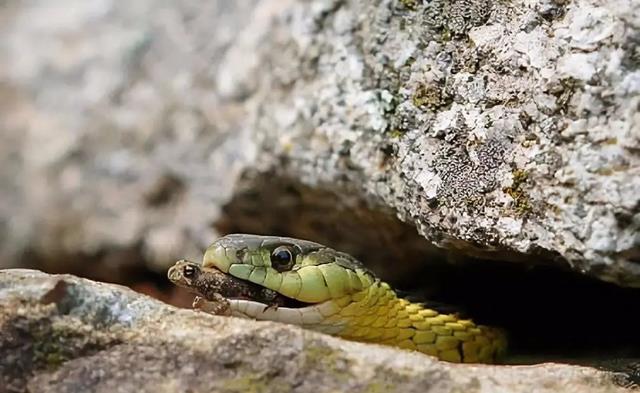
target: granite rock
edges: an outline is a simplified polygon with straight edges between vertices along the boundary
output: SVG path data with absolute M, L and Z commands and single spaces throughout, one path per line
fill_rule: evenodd
M 422 354 L 391 348 L 352 342 L 286 325 L 221 317 L 173 307 L 120 286 L 95 282 L 68 275 L 49 275 L 33 270 L 9 269 L 0 271 L 0 392 L 153 392 L 329 392 L 342 391 L 457 392 L 625 392 L 618 375 L 589 368 L 550 363 L 532 366 L 495 366 L 450 364 Z

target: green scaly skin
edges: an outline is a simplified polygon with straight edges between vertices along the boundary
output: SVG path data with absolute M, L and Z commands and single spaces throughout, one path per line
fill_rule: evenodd
M 269 320 L 287 323 L 357 341 L 385 344 L 418 351 L 452 362 L 481 363 L 493 363 L 504 353 L 506 346 L 505 336 L 499 329 L 478 325 L 468 319 L 461 319 L 455 314 L 445 314 L 399 297 L 389 285 L 378 278 L 358 261 L 349 255 L 310 241 L 282 237 L 234 234 L 220 238 L 207 249 L 199 272 L 202 282 L 212 273 L 218 280 L 220 272 L 232 276 L 236 283 L 246 282 L 247 286 L 233 291 L 244 293 L 243 298 L 228 298 L 230 314 L 261 320 Z M 202 295 L 204 291 L 199 285 L 183 280 L 178 267 L 173 267 L 169 276 L 176 283 Z M 268 300 L 256 287 L 274 294 Z M 222 290 L 222 295 L 233 297 L 234 293 Z M 296 300 L 290 306 L 286 300 Z M 211 285 L 207 284 L 207 290 L 211 292 Z

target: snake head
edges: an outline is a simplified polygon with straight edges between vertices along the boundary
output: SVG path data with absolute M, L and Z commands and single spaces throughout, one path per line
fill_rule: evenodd
M 350 256 L 327 247 L 310 241 L 283 237 L 234 234 L 220 238 L 209 247 L 205 253 L 203 260 L 203 267 L 213 267 L 239 279 L 246 280 L 274 291 L 290 299 L 303 304 L 317 304 L 351 295 L 368 287 L 375 281 L 374 276 L 356 260 Z

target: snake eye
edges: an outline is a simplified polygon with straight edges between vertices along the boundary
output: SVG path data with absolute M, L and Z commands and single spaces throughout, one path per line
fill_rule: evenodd
M 184 277 L 188 278 L 192 278 L 194 277 L 196 273 L 196 269 L 195 267 L 190 265 L 186 265 L 183 269 L 183 273 Z
M 281 272 L 287 270 L 291 268 L 293 264 L 293 255 L 289 247 L 285 246 L 280 246 L 273 251 L 271 255 L 271 264 L 274 269 Z

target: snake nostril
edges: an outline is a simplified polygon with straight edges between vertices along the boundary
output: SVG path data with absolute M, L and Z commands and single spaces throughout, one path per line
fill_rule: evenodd
M 235 255 L 236 255 L 236 259 L 241 262 L 244 260 L 244 257 L 246 253 L 244 249 L 237 249 Z

